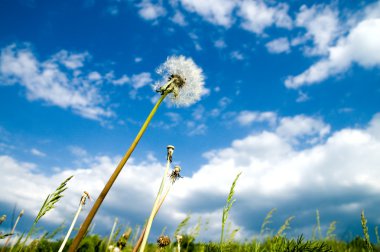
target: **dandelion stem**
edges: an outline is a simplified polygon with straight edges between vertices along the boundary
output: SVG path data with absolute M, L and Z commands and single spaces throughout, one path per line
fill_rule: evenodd
M 83 204 L 79 204 L 79 206 L 74 218 L 68 231 L 65 237 L 63 242 L 62 243 L 58 252 L 62 252 L 72 231 L 74 227 L 78 217 L 82 209 Z
M 158 208 L 162 192 L 165 185 L 165 179 L 168 173 L 170 165 L 170 160 L 168 157 L 166 167 L 161 183 L 157 197 L 154 203 L 153 208 L 151 212 L 150 216 L 147 223 L 145 232 L 143 240 L 139 251 L 142 252 L 144 251 L 150 231 L 152 224 L 154 218 L 156 214 L 156 209 Z
M 14 233 L 19 221 L 22 216 L 24 212 L 24 210 L 22 210 L 18 216 L 14 224 L 10 234 L 11 234 L 7 239 L 5 243 L 4 244 L 3 249 L 1 250 L 2 252 L 5 251 L 6 247 Z
M 169 92 L 165 92 L 156 103 L 152 110 L 148 116 L 136 137 L 120 162 L 104 187 L 87 216 L 76 236 L 72 244 L 69 249 L 69 252 L 75 252 L 78 247 L 88 228 L 99 208 L 116 179 L 119 174 L 127 161 L 136 147 L 141 138 L 150 122 L 157 110 L 159 106 L 167 95 Z
M 140 247 L 142 243 L 146 230 L 146 226 L 145 226 L 141 233 L 141 234 L 137 242 L 136 243 L 135 247 L 134 247 L 132 252 L 137 252 L 137 251 Z M 158 206 L 155 212 L 155 214 L 156 216 L 165 199 L 168 194 L 171 187 L 169 187 L 166 191 L 164 196 L 161 198 Z

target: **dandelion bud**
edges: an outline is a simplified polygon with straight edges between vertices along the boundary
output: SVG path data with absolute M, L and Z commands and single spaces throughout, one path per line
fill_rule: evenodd
M 19 217 L 22 217 L 24 213 L 24 209 L 22 209 L 19 214 Z
M 171 163 L 172 161 L 172 156 L 175 148 L 173 147 L 175 146 L 169 145 L 167 147 L 167 161 L 168 159 Z

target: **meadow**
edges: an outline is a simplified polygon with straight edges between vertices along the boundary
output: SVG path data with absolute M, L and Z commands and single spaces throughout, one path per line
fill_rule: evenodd
M 368 231 L 366 218 L 363 210 L 360 219 L 363 231 L 363 236 L 357 236 L 350 241 L 339 240 L 334 233 L 336 222 L 332 222 L 325 235 L 321 231 L 318 209 L 316 213 L 316 223 L 312 231 L 312 237 L 308 240 L 301 234 L 297 237 L 287 237 L 286 230 L 291 229 L 291 221 L 294 217 L 288 218 L 281 227 L 274 229 L 268 228 L 276 209 L 270 210 L 262 223 L 260 233 L 252 238 L 239 241 L 235 239 L 238 229 L 232 230 L 228 222 L 228 216 L 234 202 L 234 189 L 240 174 L 240 172 L 233 181 L 223 212 L 221 222 L 221 234 L 220 241 L 198 242 L 201 238 L 199 234 L 202 228 L 207 231 L 207 222 L 202 226 L 201 220 L 193 227 L 189 227 L 190 214 L 180 222 L 173 234 L 167 234 L 164 228 L 156 243 L 148 243 L 143 251 L 203 251 L 239 251 L 243 252 L 306 251 L 345 251 L 349 252 L 380 251 L 380 239 L 377 227 L 375 229 L 376 243 L 371 243 Z M 0 234 L 0 239 L 8 241 L 0 246 L 1 252 L 16 251 L 68 251 L 74 239 L 65 240 L 62 235 L 67 228 L 62 224 L 52 231 L 41 232 L 42 227 L 35 228 L 38 221 L 47 213 L 53 209 L 67 188 L 66 184 L 71 178 L 70 176 L 58 187 L 56 191 L 48 196 L 28 233 L 15 234 L 15 227 L 23 214 L 22 210 L 15 223 L 14 227 L 10 232 Z M 103 237 L 99 235 L 87 232 L 81 241 L 76 251 L 107 251 L 116 252 L 120 251 L 131 252 L 139 249 L 143 235 L 146 229 L 140 226 L 132 227 L 117 224 L 116 218 L 109 236 Z M 6 215 L 3 215 L 0 220 L 1 224 L 6 222 Z

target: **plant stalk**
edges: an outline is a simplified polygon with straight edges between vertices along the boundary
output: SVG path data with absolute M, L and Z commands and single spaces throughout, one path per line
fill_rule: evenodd
M 9 236 L 4 244 L 3 249 L 0 251 L 4 252 L 7 246 L 7 245 L 9 242 L 14 233 L 19 221 L 23 214 L 22 214 L 24 210 L 22 210 L 18 216 L 14 224 L 14 226 L 13 226 L 10 234 L 12 235 L 10 236 Z
M 165 183 L 165 179 L 168 173 L 170 165 L 170 161 L 168 157 L 166 167 L 157 196 L 155 201 L 149 218 L 147 223 L 145 232 L 144 236 L 139 252 L 143 252 L 145 248 L 152 224 L 154 218 L 156 214 L 156 210 L 158 207 L 161 196 Z
M 127 161 L 136 147 L 141 138 L 150 122 L 157 110 L 159 106 L 167 95 L 169 92 L 165 92 L 160 98 L 157 102 L 148 116 L 140 130 L 129 148 L 111 176 L 98 197 L 82 225 L 69 249 L 69 252 L 75 252 L 79 245 L 93 219 L 99 208 L 116 179 L 119 174 Z
M 108 240 L 107 246 L 106 248 L 108 249 L 110 244 L 112 240 L 113 235 L 117 225 L 118 220 L 119 219 L 115 218 L 113 226 Z
M 134 247 L 132 252 L 137 252 L 141 245 L 146 231 L 146 226 L 145 226 L 141 233 L 141 234 L 137 242 L 136 243 L 135 247 Z M 170 188 L 170 186 L 165 193 L 165 194 L 160 200 L 160 202 L 155 212 L 155 214 L 156 216 L 163 203 L 165 199 L 169 192 Z
M 74 227 L 78 217 L 81 211 L 83 206 L 82 203 L 80 203 L 77 211 L 74 218 L 68 231 L 65 237 L 63 242 L 62 243 L 58 252 L 62 252 Z

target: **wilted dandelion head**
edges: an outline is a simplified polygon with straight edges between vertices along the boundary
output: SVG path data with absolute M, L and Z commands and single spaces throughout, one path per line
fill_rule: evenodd
M 166 91 L 170 91 L 170 97 L 173 103 L 178 106 L 188 106 L 200 100 L 201 95 L 204 90 L 204 77 L 201 68 L 197 66 L 191 58 L 186 58 L 183 56 L 171 56 L 157 69 L 157 73 L 164 77 L 162 82 L 156 84 L 156 90 L 162 93 L 162 94 Z
M 2 224 L 6 219 L 6 215 L 5 214 L 1 216 L 0 219 L 0 224 Z
M 171 242 L 169 236 L 167 236 L 161 235 L 157 240 L 157 244 L 159 248 L 162 248 L 168 246 L 170 243 Z

